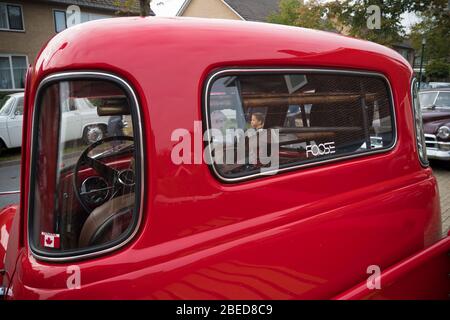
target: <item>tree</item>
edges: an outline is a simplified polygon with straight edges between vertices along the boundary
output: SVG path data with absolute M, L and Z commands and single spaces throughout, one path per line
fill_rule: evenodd
M 136 0 L 115 0 L 114 2 L 115 6 L 119 7 L 119 11 L 118 12 L 119 14 L 128 15 L 132 15 L 133 13 L 136 2 Z M 150 7 L 151 0 L 139 0 L 140 14 L 140 16 L 149 16 L 151 12 Z
M 392 45 L 403 40 L 406 34 L 402 21 L 401 15 L 406 12 L 413 10 L 415 2 L 410 1 L 400 0 L 349 0 L 339 1 L 337 0 L 327 5 L 330 11 L 330 15 L 336 22 L 345 27 L 347 35 L 379 43 L 385 45 Z M 380 28 L 369 28 L 368 23 L 372 13 L 368 9 L 375 5 L 380 11 Z
M 326 5 L 322 4 L 317 0 L 311 0 L 305 4 L 301 1 L 297 0 L 281 0 L 279 6 L 280 8 L 279 13 L 269 16 L 268 21 L 274 23 L 309 28 L 323 30 L 335 30 L 335 27 L 328 17 L 328 13 L 329 11 Z
M 426 67 L 426 77 L 431 81 L 447 80 L 449 78 L 450 72 L 450 63 L 448 63 L 443 59 L 434 59 L 429 62 Z
M 449 44 L 450 34 L 450 9 L 449 11 L 447 0 L 436 0 L 430 3 L 427 3 L 418 14 L 421 19 L 421 22 L 412 27 L 411 37 L 413 46 L 419 54 L 421 53 L 422 41 L 424 39 L 426 40 L 425 53 L 424 58 L 427 60 L 442 60 L 445 62 L 450 63 L 450 48 Z
M 142 17 L 149 16 L 150 14 L 150 4 L 151 0 L 140 0 L 140 14 Z

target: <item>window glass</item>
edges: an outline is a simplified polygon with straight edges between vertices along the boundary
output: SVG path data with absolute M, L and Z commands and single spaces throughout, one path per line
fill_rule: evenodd
M 90 250 L 97 250 L 117 243 L 123 240 L 133 231 L 137 221 L 138 210 L 137 191 L 140 183 L 138 179 L 139 165 L 133 124 L 135 120 L 131 114 L 134 106 L 127 93 L 115 83 L 101 80 L 74 80 L 54 83 L 43 90 L 37 116 L 36 150 L 33 161 L 35 162 L 32 219 L 32 241 L 36 249 L 45 254 L 76 254 Z
M 450 92 L 440 92 L 436 100 L 436 103 L 435 103 L 437 107 L 449 107 L 450 109 Z
M 13 85 L 11 75 L 11 69 L 10 64 L 9 57 L 1 57 L 0 55 L 0 89 L 12 89 Z
M 11 5 L 7 5 L 7 8 L 9 20 L 9 28 L 13 30 L 23 30 L 23 24 L 21 7 L 19 6 Z
M 8 17 L 6 5 L 0 3 L 0 28 L 3 29 L 8 29 Z
M 15 88 L 24 88 L 25 86 L 25 80 L 27 68 L 27 62 L 26 57 L 22 56 L 12 56 L 12 62 L 14 81 Z
M 14 114 L 19 116 L 22 115 L 23 115 L 24 103 L 24 98 L 22 97 L 18 97 L 17 100 L 16 104 L 16 108 L 14 112 Z
M 58 33 L 66 29 L 67 28 L 66 13 L 63 11 L 55 10 L 54 13 L 55 27 L 55 31 Z
M 268 73 L 228 75 L 216 78 L 210 89 L 208 102 L 209 146 L 214 167 L 221 177 L 231 179 L 257 174 L 272 169 L 284 168 L 342 157 L 392 147 L 395 138 L 390 94 L 385 80 L 380 77 L 341 74 L 309 73 L 294 74 Z M 275 160 L 277 168 L 272 168 Z
M 11 111 L 11 109 L 14 104 L 14 98 L 11 96 L 5 96 L 2 100 L 0 104 L 0 115 L 5 116 L 9 115 Z
M 421 93 L 419 94 L 420 104 L 422 108 L 425 108 L 433 106 L 435 102 L 436 97 L 438 93 L 436 92 L 429 92 L 427 93 Z

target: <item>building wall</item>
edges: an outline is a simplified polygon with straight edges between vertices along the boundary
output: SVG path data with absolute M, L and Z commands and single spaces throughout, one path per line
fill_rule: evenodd
M 193 17 L 216 18 L 223 19 L 242 20 L 237 14 L 224 3 L 220 0 L 192 0 L 189 5 L 185 10 L 182 16 L 189 17 Z
M 2 2 L 22 5 L 22 10 L 25 32 L 9 31 L 0 31 L 0 54 L 6 54 L 10 53 L 27 55 L 29 63 L 32 64 L 38 53 L 48 40 L 56 34 L 55 29 L 53 13 L 53 9 L 66 10 L 68 6 L 31 1 L 26 1 L 13 0 L 9 1 L 0 1 Z M 102 14 L 112 14 L 112 12 L 93 10 L 81 8 L 82 12 Z

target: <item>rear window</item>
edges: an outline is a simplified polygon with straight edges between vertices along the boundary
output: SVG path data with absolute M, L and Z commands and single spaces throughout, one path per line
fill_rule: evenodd
M 76 73 L 72 80 L 68 75 L 61 79 L 51 80 L 42 87 L 38 94 L 34 120 L 32 163 L 30 207 L 30 242 L 33 250 L 42 257 L 74 257 L 95 253 L 123 244 L 131 238 L 137 228 L 139 218 L 140 202 L 141 171 L 139 129 L 137 102 L 130 88 L 117 79 L 106 76 L 96 76 L 78 79 Z
M 206 96 L 208 143 L 213 171 L 221 178 L 228 180 L 240 179 L 265 174 L 273 174 L 286 169 L 391 149 L 395 142 L 394 116 L 389 85 L 384 77 L 374 74 L 320 72 L 316 71 L 301 72 L 259 71 L 236 71 L 230 70 L 220 72 L 210 78 Z

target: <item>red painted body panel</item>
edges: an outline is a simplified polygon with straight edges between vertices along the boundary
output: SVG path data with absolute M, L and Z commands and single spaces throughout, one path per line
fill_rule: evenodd
M 38 58 L 31 74 L 26 111 L 27 127 L 23 145 L 30 149 L 31 117 L 37 87 L 45 76 L 61 71 L 92 70 L 109 72 L 120 76 L 131 84 L 139 97 L 144 131 L 146 190 L 142 226 L 134 240 L 119 250 L 94 259 L 65 263 L 42 262 L 35 259 L 28 248 L 26 211 L 28 198 L 22 198 L 24 253 L 19 260 L 11 294 L 15 299 L 229 299 L 302 299 L 333 298 L 366 280 L 368 265 L 378 265 L 384 270 L 436 243 L 441 237 L 439 194 L 431 169 L 421 167 L 416 151 L 410 89 L 412 70 L 404 59 L 392 50 L 375 44 L 323 32 L 265 24 L 194 19 L 117 18 L 73 27 L 52 39 Z M 178 127 L 194 132 L 194 122 L 202 119 L 201 99 L 205 79 L 213 70 L 227 67 L 263 67 L 324 68 L 371 71 L 383 74 L 391 83 L 397 119 L 398 142 L 390 152 L 342 161 L 235 184 L 223 184 L 213 176 L 206 164 L 178 166 L 171 162 L 171 132 Z M 68 290 L 66 284 L 69 265 L 78 265 L 81 271 L 81 289 Z M 23 163 L 22 195 L 28 195 L 30 154 L 26 153 Z M 400 289 L 388 298 L 412 297 Z M 448 283 L 439 282 L 435 292 L 448 291 Z M 430 280 L 439 275 L 424 268 Z M 421 289 L 423 281 L 408 283 Z M 450 250 L 447 240 L 443 246 Z

